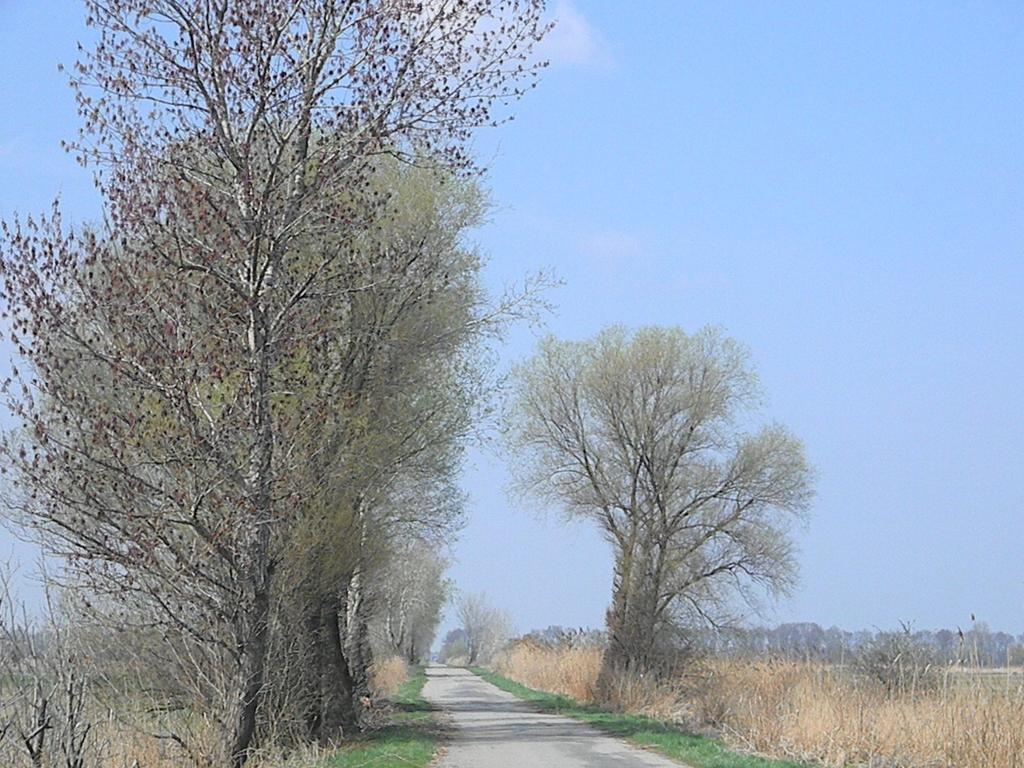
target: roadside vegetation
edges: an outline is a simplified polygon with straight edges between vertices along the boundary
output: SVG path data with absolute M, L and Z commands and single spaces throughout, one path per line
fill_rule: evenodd
M 686 732 L 676 725 L 644 715 L 608 711 L 594 704 L 582 703 L 566 695 L 533 689 L 504 676 L 482 668 L 471 668 L 475 673 L 492 684 L 532 704 L 542 711 L 560 714 L 579 720 L 642 747 L 654 750 L 669 757 L 679 760 L 694 768 L 803 768 L 803 764 L 789 761 L 772 760 L 753 755 L 746 755 L 731 751 L 711 737 Z
M 393 710 L 387 714 L 388 724 L 368 732 L 320 764 L 322 768 L 421 768 L 430 764 L 436 754 L 439 742 L 438 726 L 421 694 L 426 678 L 423 667 L 412 670 L 408 678 L 399 684 L 389 700 Z
M 707 654 L 693 659 L 674 676 L 656 679 L 622 676 L 603 697 L 598 685 L 604 649 L 599 646 L 543 645 L 528 640 L 513 643 L 491 663 L 495 672 L 481 671 L 486 679 L 515 694 L 625 735 L 637 742 L 654 745 L 663 740 L 694 752 L 666 752 L 698 766 L 747 766 L 745 762 L 717 762 L 716 749 L 730 749 L 840 768 L 847 766 L 898 766 L 902 768 L 1016 768 L 1024 763 L 1024 677 L 1016 670 L 981 670 L 971 667 L 907 670 L 903 678 L 888 685 L 851 660 L 849 664 L 767 657 L 729 658 Z M 684 732 L 713 733 L 718 741 L 688 736 Z M 748 763 L 751 765 L 792 765 L 785 763 Z

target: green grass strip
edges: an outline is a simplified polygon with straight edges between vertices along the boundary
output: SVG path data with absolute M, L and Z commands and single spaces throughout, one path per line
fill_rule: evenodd
M 687 733 L 669 724 L 647 717 L 609 712 L 592 705 L 581 704 L 566 696 L 532 689 L 482 668 L 472 668 L 471 671 L 493 685 L 530 703 L 541 711 L 555 713 L 579 720 L 606 732 L 685 763 L 693 768 L 812 768 L 809 764 L 775 760 L 730 751 L 719 742 L 709 737 Z
M 397 710 L 389 726 L 366 734 L 345 747 L 322 764 L 322 768 L 423 768 L 431 762 L 437 750 L 438 739 L 429 705 L 422 699 L 422 690 L 426 680 L 425 672 L 420 668 L 402 685 L 392 701 Z

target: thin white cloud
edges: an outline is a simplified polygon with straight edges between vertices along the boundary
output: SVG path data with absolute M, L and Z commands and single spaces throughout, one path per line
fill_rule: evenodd
M 580 67 L 606 67 L 611 65 L 612 60 L 605 43 L 599 34 L 570 0 L 559 0 L 555 7 L 554 16 L 555 25 L 542 42 L 539 48 L 539 54 L 556 65 L 566 65 Z

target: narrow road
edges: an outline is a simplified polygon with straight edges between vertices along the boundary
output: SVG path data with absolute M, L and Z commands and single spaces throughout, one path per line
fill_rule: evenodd
M 638 749 L 569 718 L 534 711 L 525 703 L 465 670 L 431 665 L 427 670 L 428 679 L 423 692 L 424 698 L 447 713 L 453 721 L 454 731 L 446 752 L 439 765 L 444 768 L 680 768 L 679 764 L 657 755 Z

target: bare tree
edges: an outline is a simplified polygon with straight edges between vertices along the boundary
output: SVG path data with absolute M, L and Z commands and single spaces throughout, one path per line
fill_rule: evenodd
M 20 611 L 9 587 L 9 574 L 0 573 L 0 761 L 3 765 L 32 767 L 90 768 L 98 763 L 99 754 L 89 713 L 86 709 L 87 677 L 63 621 L 50 602 L 50 591 L 42 618 L 31 621 L 23 607 Z
M 446 633 L 438 653 L 438 657 L 440 661 L 446 664 L 450 664 L 459 661 L 463 661 L 468 658 L 468 645 L 466 642 L 465 633 L 462 628 L 455 628 Z
M 880 631 L 858 650 L 854 659 L 854 667 L 864 675 L 882 685 L 889 695 L 900 694 L 912 695 L 928 690 L 941 682 L 940 668 L 935 650 L 924 641 L 914 630 L 911 622 L 901 621 L 897 631 Z
M 461 595 L 457 605 L 458 614 L 468 655 L 466 662 L 470 665 L 487 663 L 507 642 L 511 634 L 511 621 L 503 611 L 492 606 L 488 601 L 484 593 Z
M 231 0 L 87 0 L 89 19 L 98 40 L 73 72 L 85 128 L 73 150 L 96 171 L 107 209 L 103 228 L 70 232 L 58 215 L 4 224 L 0 269 L 11 340 L 27 364 L 8 387 L 9 406 L 25 431 L 7 436 L 1 450 L 16 469 L 22 492 L 12 503 L 95 589 L 144 606 L 155 623 L 192 641 L 199 655 L 233 672 L 226 676 L 223 759 L 239 767 L 249 755 L 264 687 L 275 574 L 298 513 L 322 496 L 324 478 L 301 470 L 314 452 L 310 436 L 352 397 L 339 338 L 376 343 L 353 328 L 341 299 L 370 289 L 365 254 L 351 244 L 374 222 L 387 195 L 376 182 L 376 159 L 386 154 L 457 171 L 471 166 L 463 144 L 474 128 L 494 122 L 491 106 L 517 97 L 537 73 L 526 57 L 541 33 L 542 0 L 479 0 L 468 3 L 421 3 L 404 0 Z
M 809 472 L 799 441 L 777 424 L 747 433 L 742 419 L 758 401 L 758 384 L 743 347 L 712 328 L 690 335 L 673 328 L 645 328 L 632 333 L 616 326 L 584 342 L 543 341 L 535 357 L 515 371 L 515 390 L 508 416 L 509 445 L 524 460 L 515 467 L 521 489 L 562 507 L 569 516 L 595 521 L 615 550 L 614 592 L 607 618 L 609 643 L 604 666 L 605 676 L 621 670 L 646 671 L 656 667 L 660 650 L 671 645 L 676 627 L 697 621 L 722 622 L 737 594 L 753 600 L 759 588 L 781 593 L 794 581 L 793 548 L 786 532 L 789 521 L 804 510 L 810 497 Z
M 399 655 L 411 664 L 419 664 L 429 652 L 451 590 L 450 582 L 444 577 L 448 562 L 438 554 L 436 543 L 416 540 L 402 544 L 391 553 L 384 576 L 378 580 L 380 612 L 375 621 L 378 643 L 390 653 Z

